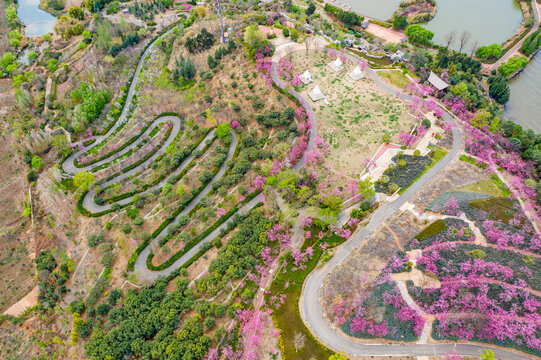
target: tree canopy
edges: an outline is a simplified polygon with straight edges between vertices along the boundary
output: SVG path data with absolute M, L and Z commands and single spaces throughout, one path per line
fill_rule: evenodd
M 406 28 L 405 33 L 408 37 L 408 40 L 412 43 L 422 45 L 429 45 L 434 35 L 433 32 L 417 24 L 413 24 L 415 25 L 410 25 Z

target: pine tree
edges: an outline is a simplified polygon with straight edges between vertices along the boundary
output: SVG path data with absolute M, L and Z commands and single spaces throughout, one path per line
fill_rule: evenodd
M 182 73 L 181 73 L 184 80 L 190 80 L 194 78 L 196 74 L 196 69 L 193 63 L 190 58 L 187 58 L 182 68 Z

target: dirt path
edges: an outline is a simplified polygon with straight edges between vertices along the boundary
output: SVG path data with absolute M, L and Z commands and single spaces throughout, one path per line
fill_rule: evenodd
M 38 288 L 36 285 L 29 293 L 16 303 L 14 304 L 4 312 L 4 315 L 10 315 L 16 317 L 20 316 L 26 309 L 32 307 L 36 305 L 38 300 Z
M 391 233 L 395 240 L 397 247 L 402 251 L 404 251 L 404 248 L 401 246 L 399 237 L 397 235 L 386 223 L 385 225 L 386 229 Z

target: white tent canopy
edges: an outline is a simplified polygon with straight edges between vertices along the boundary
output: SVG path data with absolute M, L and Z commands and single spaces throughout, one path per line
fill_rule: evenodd
M 340 58 L 338 57 L 336 60 L 328 64 L 331 68 L 337 72 L 342 70 L 344 69 L 343 64 Z
M 304 73 L 299 76 L 300 79 L 302 83 L 306 85 L 312 83 L 314 80 L 309 71 L 310 70 L 306 70 Z
M 353 79 L 355 81 L 365 78 L 365 76 L 363 72 L 360 67 L 361 66 L 356 66 L 352 72 L 348 73 L 349 77 Z
M 311 99 L 315 102 L 319 100 L 324 99 L 325 96 L 324 95 L 321 91 L 318 85 L 316 85 L 308 94 Z

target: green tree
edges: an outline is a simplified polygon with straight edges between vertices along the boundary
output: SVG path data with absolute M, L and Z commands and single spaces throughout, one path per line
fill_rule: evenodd
M 370 199 L 375 195 L 374 184 L 370 177 L 366 177 L 364 180 L 360 180 L 358 184 L 359 186 L 359 192 L 363 199 L 369 200 Z
M 230 124 L 228 123 L 221 123 L 223 124 L 219 124 L 216 129 L 216 135 L 221 139 L 223 139 L 229 136 L 230 128 Z
M 425 45 L 429 45 L 434 35 L 433 32 L 417 24 L 413 24 L 415 25 L 410 25 L 406 28 L 405 33 L 408 37 L 408 39 L 411 43 L 416 44 Z
M 497 59 L 501 56 L 502 52 L 502 46 L 499 44 L 495 43 L 487 46 L 482 46 L 477 49 L 475 53 L 477 57 L 484 59 Z
M 63 156 L 66 156 L 71 152 L 70 145 L 66 136 L 62 134 L 58 135 L 53 138 L 53 146 L 56 150 L 57 152 Z
M 36 51 L 32 50 L 27 53 L 27 57 L 30 62 L 32 62 L 36 59 L 38 55 Z
M 74 175 L 73 180 L 74 184 L 83 191 L 87 191 L 94 182 L 95 180 L 95 175 L 91 173 L 86 171 L 81 171 L 83 172 L 79 172 Z
M 75 19 L 82 20 L 84 20 L 84 12 L 82 8 L 78 6 L 72 6 L 68 11 L 69 16 Z
M 316 8 L 315 4 L 312 2 L 311 1 L 308 7 L 305 12 L 306 15 L 310 16 L 315 12 Z
M 31 165 L 33 169 L 38 170 L 42 169 L 44 166 L 43 160 L 38 156 L 36 155 L 35 154 L 32 158 L 32 160 Z
M 495 75 L 497 76 L 492 76 L 488 78 L 489 88 L 489 95 L 496 101 L 501 104 L 504 104 L 508 102 L 510 95 L 510 90 L 508 84 L 507 79 L 500 75 Z
M 184 63 L 181 73 L 181 74 L 185 81 L 192 80 L 195 76 L 197 71 L 193 63 L 189 57 L 188 57 Z
M 419 69 L 424 68 L 425 68 L 429 61 L 428 57 L 426 56 L 426 52 L 422 50 L 418 49 L 414 53 L 411 60 L 412 65 Z
M 0 60 L 0 65 L 3 71 L 10 74 L 15 70 L 16 66 L 14 63 L 16 58 L 15 55 L 10 52 L 4 52 L 1 59 Z
M 12 4 L 8 6 L 5 11 L 6 17 L 9 21 L 12 28 L 17 24 L 18 19 L 17 14 L 17 10 L 15 6 L 15 5 Z
M 399 16 L 394 19 L 392 24 L 393 28 L 398 30 L 405 29 L 408 25 L 408 23 L 405 17 L 401 16 Z

